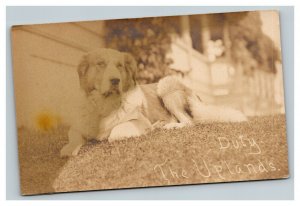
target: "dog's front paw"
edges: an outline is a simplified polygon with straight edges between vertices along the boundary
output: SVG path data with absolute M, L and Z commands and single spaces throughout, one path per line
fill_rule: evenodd
M 100 141 L 107 140 L 110 134 L 110 131 L 103 131 L 105 132 L 100 132 L 96 138 L 96 139 Z
M 76 156 L 78 153 L 82 145 L 66 144 L 68 145 L 66 145 L 61 149 L 60 154 L 61 157 L 65 157 Z
M 174 123 L 169 123 L 163 126 L 163 128 L 168 130 L 171 129 L 177 129 L 189 126 L 193 126 L 192 125 L 191 123 L 179 123 L 175 122 L 177 123 L 172 122 Z

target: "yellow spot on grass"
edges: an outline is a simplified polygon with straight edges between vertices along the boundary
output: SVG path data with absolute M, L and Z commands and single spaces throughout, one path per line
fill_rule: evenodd
M 41 112 L 43 113 L 39 113 L 36 117 L 36 125 L 39 130 L 44 131 L 48 131 L 57 127 L 58 121 L 59 123 L 59 118 L 58 116 L 53 114 L 49 112 Z

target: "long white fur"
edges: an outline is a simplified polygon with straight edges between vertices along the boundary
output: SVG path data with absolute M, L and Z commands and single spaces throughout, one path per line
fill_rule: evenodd
M 232 108 L 221 106 L 209 105 L 200 101 L 200 100 L 192 90 L 185 85 L 178 79 L 174 77 L 169 76 L 160 80 L 157 87 L 157 93 L 162 99 L 167 109 L 178 119 L 179 123 L 185 123 L 190 124 L 190 120 L 187 118 L 188 116 L 187 112 L 184 109 L 184 107 L 188 107 L 192 114 L 192 123 L 213 122 L 240 122 L 247 121 L 247 117 L 241 112 Z M 180 101 L 177 101 L 179 97 Z M 176 113 L 173 112 L 176 111 Z
M 240 122 L 247 121 L 247 117 L 241 112 L 232 108 L 221 106 L 209 105 L 199 101 L 199 99 L 192 96 L 193 97 L 188 97 L 188 100 L 193 117 L 193 120 L 198 123 L 199 122 Z

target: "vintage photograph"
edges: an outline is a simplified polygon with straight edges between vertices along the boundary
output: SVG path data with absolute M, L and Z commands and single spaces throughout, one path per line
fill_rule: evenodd
M 11 30 L 15 101 L 18 138 L 19 166 L 21 187 L 20 191 L 22 195 L 30 195 L 50 193 L 146 187 L 258 180 L 289 178 L 283 79 L 283 70 L 281 53 L 279 12 L 272 10 L 225 13 L 90 21 L 13 26 Z

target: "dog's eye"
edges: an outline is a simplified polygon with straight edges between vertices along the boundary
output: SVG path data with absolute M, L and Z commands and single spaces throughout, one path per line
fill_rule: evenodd
M 105 62 L 97 62 L 97 64 L 98 66 L 103 68 L 104 67 L 106 66 Z
M 119 63 L 117 64 L 117 68 L 122 69 L 123 68 L 123 64 Z

